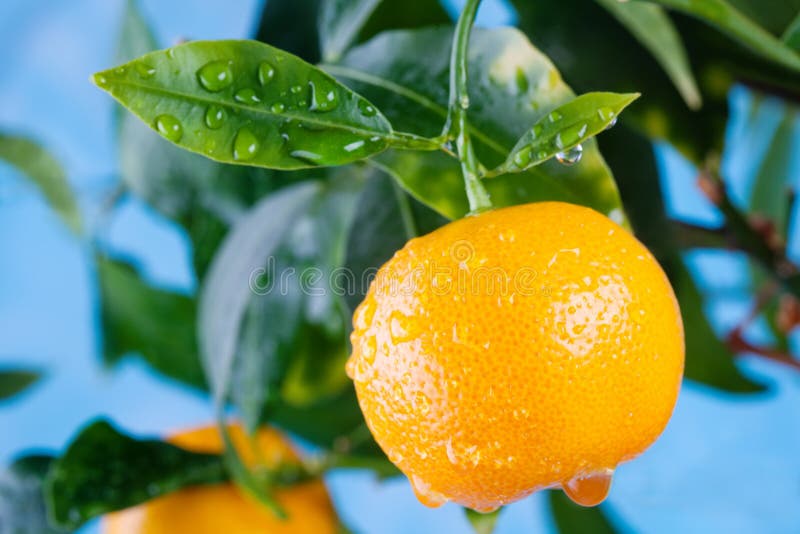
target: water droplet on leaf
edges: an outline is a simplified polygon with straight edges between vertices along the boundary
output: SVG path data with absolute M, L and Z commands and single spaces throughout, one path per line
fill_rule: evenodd
M 532 149 L 529 147 L 525 147 L 518 151 L 515 155 L 513 160 L 515 165 L 520 169 L 525 168 L 529 165 L 532 159 Z
M 548 116 L 548 120 L 552 123 L 559 121 L 562 117 L 561 113 L 557 111 L 552 111 Z
M 261 100 L 256 93 L 252 88 L 244 88 L 237 91 L 234 96 L 235 100 L 241 103 L 255 104 L 261 102 Z
M 260 84 L 264 86 L 270 83 L 274 77 L 276 72 L 274 67 L 270 63 L 266 62 L 262 62 L 259 66 L 258 71 L 258 79 Z
M 290 152 L 290 156 L 314 164 L 316 164 L 322 160 L 323 156 L 317 153 L 305 150 L 294 150 Z
M 557 153 L 556 158 L 558 162 L 564 165 L 570 166 L 576 164 L 582 159 L 583 148 L 580 144 L 573 147 L 566 151 Z
M 249 128 L 243 128 L 238 131 L 234 141 L 234 149 L 233 153 L 234 157 L 237 161 L 247 161 L 254 158 L 259 148 L 259 143 L 254 133 Z
M 327 112 L 335 109 L 338 105 L 338 95 L 335 87 L 329 82 L 321 79 L 317 81 L 309 81 L 309 85 L 311 89 L 311 100 L 308 109 L 312 111 Z
M 371 117 L 376 115 L 378 110 L 368 102 L 364 100 L 358 100 L 358 107 L 361 114 L 367 117 Z
M 270 108 L 273 113 L 283 113 L 285 110 L 285 106 L 282 102 L 277 102 L 272 104 L 271 108 Z
M 218 129 L 222 127 L 227 118 L 227 111 L 223 107 L 216 105 L 210 105 L 207 110 L 205 116 L 205 123 L 208 128 L 213 129 Z
M 224 60 L 218 60 L 207 63 L 197 71 L 197 76 L 200 83 L 205 89 L 211 92 L 218 92 L 230 86 L 233 80 L 233 76 L 229 62 Z
M 147 79 L 152 77 L 156 73 L 156 69 L 150 65 L 146 63 L 142 62 L 135 63 L 135 68 L 138 75 L 142 78 Z
M 157 116 L 155 123 L 157 131 L 163 136 L 171 141 L 177 142 L 182 138 L 183 132 L 183 128 L 179 120 L 172 115 L 165 114 Z

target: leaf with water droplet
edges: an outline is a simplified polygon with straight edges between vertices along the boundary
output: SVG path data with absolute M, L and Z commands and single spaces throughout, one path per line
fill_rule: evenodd
M 573 164 L 580 160 L 582 150 L 581 144 L 604 130 L 618 117 L 619 113 L 640 95 L 636 94 L 598 93 L 581 95 L 551 111 L 545 118 L 540 120 L 525 134 L 521 137 L 509 154 L 505 162 L 490 172 L 489 176 L 525 171 L 553 157 L 566 164 Z
M 229 479 L 219 455 L 194 453 L 156 439 L 136 439 L 121 432 L 103 418 L 89 424 L 80 431 L 62 456 L 54 461 L 44 482 L 44 491 L 50 515 L 56 525 L 72 531 L 94 517 L 133 506 L 191 485 L 218 483 Z
M 363 159 L 382 151 L 393 142 L 394 137 L 390 123 L 373 105 L 319 69 L 287 53 L 265 44 L 252 41 L 195 41 L 168 50 L 149 53 L 123 66 L 98 73 L 94 79 L 104 89 L 145 122 L 162 133 L 164 137 L 184 148 L 224 163 L 236 163 L 279 169 L 294 169 L 315 166 L 339 165 Z M 244 127 L 256 141 L 247 143 L 248 150 L 243 152 L 236 144 Z M 284 123 L 288 119 L 305 124 L 306 128 L 293 127 L 287 139 Z M 148 77 L 141 77 L 142 64 L 154 73 Z M 357 145 L 359 150 L 343 150 Z

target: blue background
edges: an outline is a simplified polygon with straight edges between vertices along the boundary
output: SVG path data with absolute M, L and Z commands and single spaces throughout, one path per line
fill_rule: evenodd
M 158 434 L 211 421 L 213 408 L 206 399 L 153 374 L 134 357 L 111 370 L 100 364 L 98 318 L 93 267 L 88 247 L 68 233 L 32 187 L 10 167 L 0 164 L 0 365 L 31 364 L 47 372 L 44 380 L 26 393 L 0 406 L 0 464 L 6 464 L 25 449 L 61 449 L 79 425 L 102 413 L 134 433 Z M 112 139 L 112 100 L 88 83 L 89 74 L 110 66 L 124 0 L 3 0 L 0 7 L 0 129 L 37 138 L 63 162 L 89 222 L 106 248 L 138 257 L 150 282 L 191 292 L 196 284 L 190 269 L 188 242 L 180 231 L 136 200 L 128 199 L 110 215 L 97 208 L 116 185 L 117 159 Z M 747 356 L 739 361 L 748 375 L 771 386 L 769 393 L 743 397 L 722 394 L 692 383 L 685 383 L 673 418 L 661 439 L 640 458 L 619 468 L 609 500 L 612 519 L 621 527 L 640 532 L 797 532 L 800 519 L 800 384 L 796 372 Z M 369 474 L 342 472 L 327 477 L 332 495 L 347 524 L 363 533 L 437 532 L 466 533 L 471 531 L 457 506 L 430 511 L 418 504 L 405 480 L 378 483 Z M 165 46 L 183 37 L 201 39 L 249 37 L 262 3 L 256 0 L 142 0 L 142 9 Z M 708 308 L 719 331 L 730 328 L 748 314 L 751 305 L 744 257 L 735 254 L 695 252 L 685 258 L 709 297 Z M 751 99 L 743 89 L 733 89 L 730 100 L 734 110 L 724 164 L 737 199 L 746 199 L 754 169 L 783 111 L 779 102 L 768 102 L 746 128 L 742 117 Z M 720 217 L 694 187 L 694 169 L 667 147 L 656 148 L 671 215 L 711 225 Z M 501 516 L 497 533 L 554 530 L 542 494 L 513 505 Z M 508 22 L 508 13 L 490 2 L 481 12 L 481 24 Z M 792 176 L 798 176 L 798 161 L 794 162 Z M 800 248 L 792 242 L 793 259 Z M 84 530 L 95 533 L 97 524 Z

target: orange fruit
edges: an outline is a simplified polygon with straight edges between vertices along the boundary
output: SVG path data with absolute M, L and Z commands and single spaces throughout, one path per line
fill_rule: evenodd
M 243 494 L 231 483 L 186 488 L 129 509 L 107 515 L 104 519 L 104 534 L 172 534 L 179 532 L 198 534 L 219 534 L 304 533 L 313 534 L 338 532 L 338 521 L 324 485 L 321 481 L 311 481 L 276 491 L 275 497 L 288 514 L 288 519 L 282 521 L 264 507 Z M 279 463 L 296 461 L 297 457 L 284 437 L 273 429 L 261 429 L 256 436 L 258 462 L 267 467 L 276 467 Z M 221 453 L 224 447 L 216 427 L 207 427 L 178 434 L 168 441 L 190 451 L 209 453 Z M 239 426 L 231 426 L 230 431 L 233 441 L 245 462 L 252 464 L 256 462 L 256 453 L 244 431 Z
M 640 454 L 657 438 L 668 422 L 679 392 L 684 362 L 683 328 L 679 308 L 666 276 L 648 250 L 623 228 L 591 209 L 558 202 L 544 202 L 500 209 L 455 221 L 423 237 L 412 239 L 380 269 L 365 299 L 354 314 L 353 351 L 347 367 L 369 428 L 390 459 L 408 476 L 421 503 L 434 507 L 449 500 L 486 513 L 543 488 L 560 487 L 579 504 L 594 505 L 606 498 L 615 466 Z

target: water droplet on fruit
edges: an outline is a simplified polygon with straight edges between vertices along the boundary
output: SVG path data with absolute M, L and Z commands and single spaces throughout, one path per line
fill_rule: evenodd
M 374 363 L 376 357 L 377 351 L 377 341 L 376 337 L 371 335 L 364 338 L 360 346 L 361 354 L 363 356 L 365 363 L 370 364 Z
M 312 111 L 323 112 L 327 112 L 333 110 L 338 106 L 338 95 L 335 87 L 329 82 L 322 79 L 315 81 L 309 81 L 309 85 L 311 89 L 311 98 L 308 109 Z
M 494 512 L 498 510 L 500 507 L 496 505 L 487 505 L 483 506 L 477 506 L 473 509 L 477 512 L 483 514 L 489 514 Z
M 608 495 L 613 477 L 613 469 L 606 469 L 600 472 L 584 475 L 579 475 L 562 485 L 563 492 L 574 502 L 579 505 L 588 507 L 595 506 L 603 502 Z
M 233 80 L 233 75 L 231 69 L 230 62 L 225 60 L 212 61 L 206 64 L 197 71 L 197 76 L 200 83 L 205 89 L 211 92 L 218 92 L 230 86 Z
M 358 107 L 361 114 L 367 117 L 371 117 L 376 115 L 378 110 L 368 102 L 364 100 L 358 100 Z
M 261 100 L 256 93 L 252 88 L 244 88 L 239 90 L 235 92 L 234 99 L 238 102 L 242 103 L 255 104 L 261 102 Z
M 556 158 L 561 164 L 569 166 L 573 165 L 577 163 L 582 159 L 583 148 L 580 144 L 573 147 L 566 151 L 557 153 Z
M 258 71 L 258 79 L 260 84 L 264 86 L 270 83 L 274 77 L 276 72 L 274 67 L 270 63 L 266 62 L 262 62 L 259 66 Z
M 156 73 L 156 69 L 150 65 L 146 63 L 142 62 L 135 63 L 135 68 L 138 75 L 142 78 L 147 79 L 152 77 Z
M 254 158 L 259 148 L 259 143 L 254 133 L 249 128 L 243 128 L 238 131 L 234 141 L 234 149 L 233 151 L 234 159 L 238 161 L 247 161 Z
M 410 325 L 409 324 L 409 318 L 398 310 L 391 313 L 390 324 L 390 334 L 391 338 L 394 343 L 401 343 L 407 341 L 412 338 Z
M 436 508 L 441 506 L 448 501 L 447 497 L 431 488 L 430 485 L 417 475 L 412 475 L 410 478 L 410 482 L 413 490 L 418 500 L 424 505 L 431 508 Z
M 430 410 L 430 400 L 425 394 L 421 392 L 417 392 L 414 398 L 414 404 L 416 409 L 423 415 L 427 414 Z
M 205 116 L 205 124 L 210 129 L 218 129 L 222 127 L 227 118 L 227 111 L 223 107 L 216 105 L 210 105 L 207 109 Z
M 165 114 L 157 116 L 155 123 L 157 131 L 163 136 L 171 141 L 177 142 L 182 138 L 183 132 L 183 128 L 179 120 L 172 115 Z
M 275 104 L 274 102 L 270 108 L 273 113 L 283 113 L 285 110 L 285 106 L 284 104 L 280 102 L 276 102 Z

